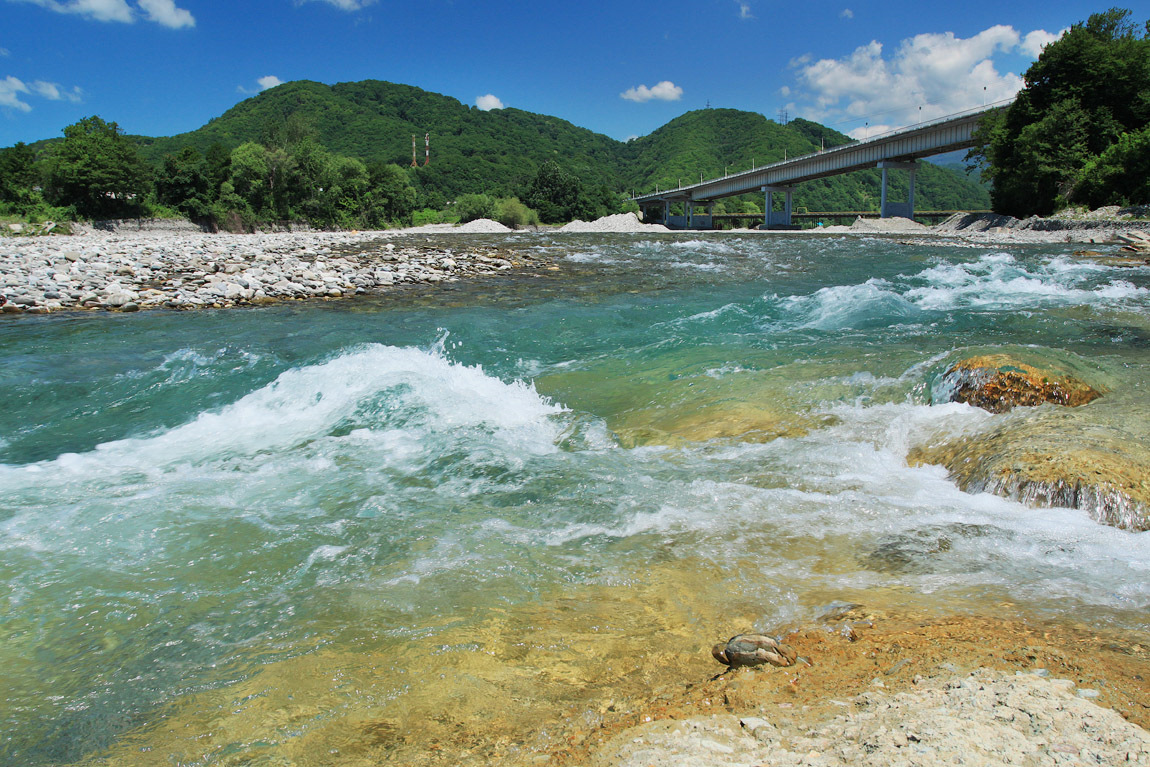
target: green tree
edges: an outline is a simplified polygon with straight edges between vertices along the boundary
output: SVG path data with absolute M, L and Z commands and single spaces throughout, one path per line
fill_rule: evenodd
M 519 229 L 525 226 L 536 226 L 541 222 L 537 212 L 529 208 L 516 197 L 499 199 L 495 205 L 493 216 L 496 221 L 512 229 Z
M 1025 87 L 1009 108 L 984 120 L 976 135 L 977 145 L 968 156 L 983 167 L 983 178 L 992 182 L 992 205 L 997 211 L 1017 216 L 1048 214 L 1076 198 L 1076 188 L 1083 183 L 1083 171 L 1093 159 L 1107 152 L 1125 133 L 1141 131 L 1150 121 L 1150 24 L 1140 37 L 1128 11 L 1117 8 L 1090 16 L 1086 22 L 1073 25 L 1064 37 L 1048 45 L 1025 74 Z M 1117 198 L 1091 182 L 1090 200 L 1107 202 Z
M 201 219 L 209 215 L 210 211 L 212 189 L 206 161 L 195 148 L 189 146 L 184 148 L 179 154 L 165 156 L 155 180 L 155 188 L 158 201 L 175 208 L 193 219 Z
M 495 202 L 490 196 L 483 194 L 464 194 L 456 201 L 455 210 L 461 222 L 464 223 L 483 218 L 491 218 L 494 214 Z
M 35 166 L 36 159 L 33 150 L 23 142 L 19 142 L 11 147 L 0 149 L 0 201 L 12 202 L 17 200 L 20 192 L 28 192 L 35 184 L 37 174 Z
M 587 205 L 580 179 L 564 170 L 555 161 L 548 161 L 541 166 L 528 187 L 523 199 L 528 206 L 538 211 L 541 221 L 549 224 L 566 222 L 580 217 Z
M 55 205 L 72 205 L 80 216 L 94 218 L 126 217 L 138 213 L 150 185 L 149 168 L 139 155 L 135 144 L 124 136 L 115 122 L 109 123 L 96 116 L 86 118 L 64 129 L 64 140 L 55 146 L 47 161 L 47 195 Z

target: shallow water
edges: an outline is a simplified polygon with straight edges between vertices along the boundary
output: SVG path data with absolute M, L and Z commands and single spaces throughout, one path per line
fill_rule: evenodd
M 938 612 L 1003 610 L 1145 630 L 1150 599 L 1150 536 L 1104 527 L 1074 509 L 1035 510 L 995 496 L 964 494 L 936 467 L 908 468 L 905 454 L 915 442 L 1000 417 L 961 405 L 931 405 L 944 369 L 969 354 L 1005 350 L 1060 364 L 1117 393 L 1142 389 L 1150 360 L 1150 269 L 1120 269 L 1075 261 L 1068 246 L 969 247 L 903 244 L 883 237 L 541 235 L 481 238 L 547 256 L 559 269 L 352 300 L 215 312 L 23 317 L 0 324 L 4 405 L 0 416 L 0 762 L 18 764 L 347 764 L 502 758 L 548 747 L 564 725 L 593 722 L 607 705 L 715 671 L 705 648 L 739 629 L 771 630 L 810 618 L 831 600 L 907 605 Z

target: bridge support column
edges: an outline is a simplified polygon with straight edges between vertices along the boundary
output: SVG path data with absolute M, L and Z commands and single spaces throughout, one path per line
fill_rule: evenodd
M 917 162 L 882 161 L 877 165 L 882 171 L 882 185 L 880 214 L 882 218 L 899 217 L 913 219 L 914 213 L 914 199 Z M 888 189 L 888 172 L 892 169 L 908 170 L 909 182 L 908 200 L 904 203 L 896 203 L 889 200 Z
M 794 187 L 783 187 L 763 186 L 760 190 L 765 193 L 765 203 L 764 222 L 761 228 L 765 229 L 787 227 L 792 227 L 792 200 Z M 778 193 L 784 193 L 784 205 L 783 210 L 779 211 L 774 210 L 774 196 Z

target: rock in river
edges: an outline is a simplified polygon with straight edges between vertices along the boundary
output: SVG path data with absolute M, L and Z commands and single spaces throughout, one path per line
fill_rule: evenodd
M 1074 407 L 1086 404 L 1101 396 L 1101 392 L 1073 376 L 1054 370 L 1038 368 L 1004 354 L 991 354 L 968 358 L 957 363 L 947 370 L 943 377 L 942 394 L 951 401 L 966 403 L 994 413 L 1001 413 L 1017 406 L 1034 406 L 1046 403 Z

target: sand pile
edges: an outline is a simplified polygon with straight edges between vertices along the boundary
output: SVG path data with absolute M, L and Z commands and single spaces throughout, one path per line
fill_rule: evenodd
M 669 232 L 668 228 L 660 224 L 643 224 L 635 213 L 625 213 L 602 217 L 592 222 L 577 220 L 562 226 L 558 231 L 567 232 L 608 233 L 653 232 Z

